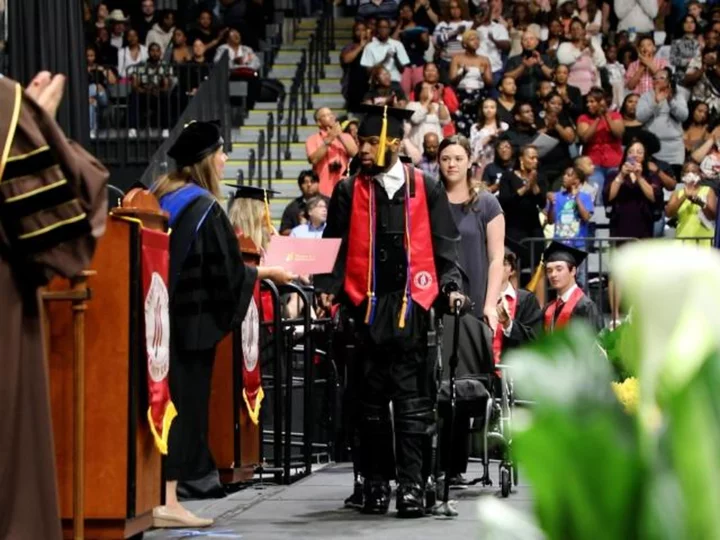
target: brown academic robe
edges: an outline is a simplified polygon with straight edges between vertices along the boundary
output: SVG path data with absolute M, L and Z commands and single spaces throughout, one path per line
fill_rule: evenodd
M 44 340 L 40 317 L 39 288 L 55 275 L 74 276 L 89 264 L 97 239 L 104 230 L 107 208 L 106 184 L 108 176 L 106 169 L 84 150 L 68 141 L 56 123 L 29 97 L 17 91 L 17 83 L 7 78 L 0 78 L 0 300 L 0 455 L 0 538 L 18 540 L 53 540 L 61 538 L 48 388 L 47 366 L 44 354 Z

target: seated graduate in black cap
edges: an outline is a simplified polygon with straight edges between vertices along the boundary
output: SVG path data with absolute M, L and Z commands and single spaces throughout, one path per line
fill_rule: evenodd
M 544 253 L 545 271 L 550 285 L 557 293 L 557 298 L 546 305 L 543 312 L 544 328 L 547 333 L 563 327 L 573 320 L 583 319 L 599 333 L 604 327 L 603 315 L 595 304 L 582 290 L 576 283 L 576 273 L 578 266 L 587 258 L 587 253 L 578 249 L 553 241 Z
M 459 237 L 442 183 L 398 159 L 404 121 L 410 119 L 411 111 L 380 106 L 364 106 L 365 117 L 359 128 L 361 171 L 335 185 L 329 208 L 324 238 L 342 238 L 342 243 L 333 273 L 314 277 L 324 309 L 337 299 L 343 307 L 344 315 L 353 320 L 359 340 L 355 355 L 359 374 L 350 384 L 358 385 L 361 463 L 356 463 L 356 479 L 361 471 L 364 478 L 364 513 L 386 513 L 389 505 L 390 490 L 389 481 L 398 470 L 397 510 L 400 517 L 418 517 L 424 514 L 423 457 L 434 422 L 434 392 L 428 386 L 427 334 L 430 308 L 437 302 L 446 308 L 456 300 L 465 301 L 460 291 L 461 275 L 457 264 Z M 393 407 L 397 460 L 392 461 L 392 428 L 388 405 L 391 400 Z
M 257 279 L 269 278 L 279 283 L 287 283 L 295 277 L 281 268 L 255 268 L 244 265 L 233 228 L 219 202 L 221 180 L 226 159 L 219 124 L 207 122 L 192 122 L 186 126 L 167 154 L 177 163 L 173 171 L 158 179 L 152 190 L 169 216 L 169 224 L 171 228 L 169 290 L 171 338 L 170 347 L 170 389 L 178 414 L 170 429 L 168 454 L 164 464 L 166 482 L 165 505 L 153 509 L 155 527 L 200 527 L 212 525 L 212 520 L 199 518 L 179 504 L 177 496 L 178 482 L 192 482 L 205 478 L 214 471 L 215 465 L 207 444 L 209 396 L 215 349 L 222 338 L 241 324 L 250 302 Z
M 229 218 L 237 234 L 242 234 L 252 240 L 258 249 L 264 252 L 268 247 L 271 237 L 278 234 L 272 223 L 269 202 L 279 192 L 269 189 L 255 186 L 235 185 L 229 185 L 233 190 L 228 203 L 228 212 Z

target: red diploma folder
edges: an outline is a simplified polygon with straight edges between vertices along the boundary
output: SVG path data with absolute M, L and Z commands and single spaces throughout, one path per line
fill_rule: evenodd
M 341 239 L 328 239 L 322 238 L 314 239 L 273 236 L 263 262 L 263 266 L 280 266 L 296 274 L 305 276 L 315 274 L 323 274 L 332 272 L 341 243 Z

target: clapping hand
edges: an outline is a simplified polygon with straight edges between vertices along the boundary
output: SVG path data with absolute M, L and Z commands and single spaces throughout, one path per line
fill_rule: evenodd
M 55 118 L 58 107 L 63 97 L 66 77 L 60 74 L 52 75 L 47 71 L 42 71 L 37 74 L 26 89 L 26 93 L 32 97 L 45 111 L 51 118 Z
M 497 319 L 499 324 L 503 326 L 506 330 L 511 321 L 510 315 L 507 310 L 505 304 L 501 298 L 496 307 Z

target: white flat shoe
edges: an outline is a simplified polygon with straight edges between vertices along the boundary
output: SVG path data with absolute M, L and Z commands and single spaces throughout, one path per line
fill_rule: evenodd
M 189 515 L 178 512 L 166 506 L 158 506 L 153 509 L 153 527 L 158 528 L 183 528 L 187 527 L 192 528 L 210 527 L 215 521 L 207 518 L 201 518 L 187 511 Z

